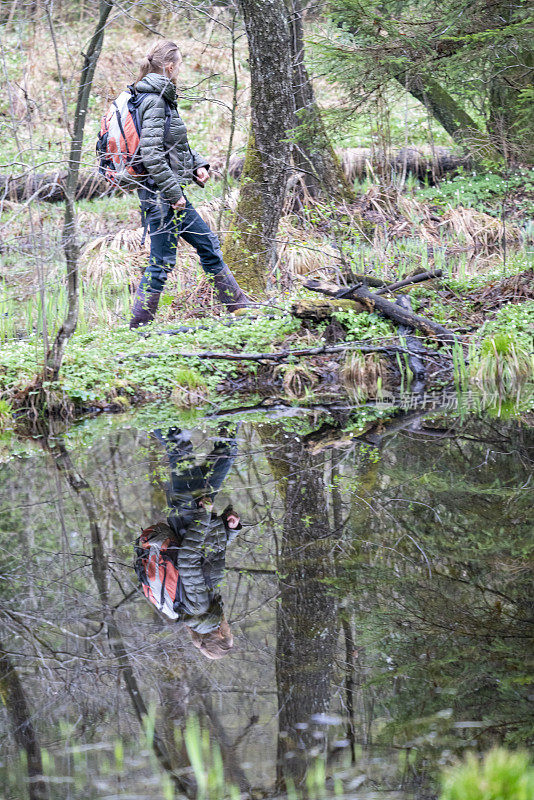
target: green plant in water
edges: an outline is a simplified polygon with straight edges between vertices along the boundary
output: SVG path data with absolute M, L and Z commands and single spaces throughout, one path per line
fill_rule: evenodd
M 12 420 L 12 408 L 10 404 L 7 400 L 0 399 L 0 432 L 4 431 L 10 427 Z
M 503 332 L 498 332 L 492 336 L 488 336 L 482 340 L 480 347 L 474 354 L 471 366 L 471 374 L 476 383 L 482 388 L 484 394 L 502 397 L 508 397 L 516 395 L 533 374 L 534 360 L 532 353 L 521 340 L 515 341 L 511 334 Z
M 518 752 L 510 752 L 501 748 L 497 748 L 487 753 L 481 761 L 472 753 L 468 754 L 464 763 L 447 771 L 442 778 L 442 792 L 440 800 L 534 800 L 534 770 L 526 753 Z
M 190 763 L 194 773 L 197 786 L 197 794 L 198 800 L 217 800 L 228 795 L 232 798 L 240 796 L 237 788 L 225 780 L 224 769 L 221 753 L 217 742 L 210 742 L 209 730 L 202 730 L 197 717 L 189 717 L 186 723 L 184 738 L 186 748 Z

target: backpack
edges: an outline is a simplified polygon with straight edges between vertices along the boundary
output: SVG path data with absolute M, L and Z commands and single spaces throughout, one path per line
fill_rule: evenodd
M 138 151 L 141 132 L 139 113 L 139 105 L 145 94 L 137 92 L 132 84 L 113 101 L 106 114 L 102 117 L 100 131 L 97 138 L 96 147 L 99 173 L 114 187 L 129 191 L 144 183 L 148 176 Z M 163 138 L 165 139 L 170 128 L 171 112 L 168 103 L 165 99 L 165 121 Z
M 181 583 L 178 570 L 175 563 L 178 547 L 176 540 L 170 537 L 171 530 L 167 525 L 160 523 L 143 530 L 135 545 L 135 559 L 134 568 L 141 582 L 143 592 L 145 596 L 159 611 L 172 620 L 180 619 Z

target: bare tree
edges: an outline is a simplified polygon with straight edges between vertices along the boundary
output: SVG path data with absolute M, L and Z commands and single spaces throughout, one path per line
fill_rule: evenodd
M 293 154 L 294 164 L 303 174 L 307 191 L 313 197 L 321 197 L 337 201 L 350 200 L 354 199 L 354 194 L 346 177 L 328 136 L 321 113 L 316 101 L 313 87 L 304 60 L 303 12 L 301 0 L 286 0 L 289 16 L 291 49 L 293 70 L 293 84 L 297 121 L 297 126 Z
M 107 22 L 113 6 L 113 0 L 100 0 L 100 12 L 97 25 L 86 51 L 83 55 L 84 60 L 78 87 L 78 92 L 70 151 L 67 167 L 67 179 L 65 189 L 65 211 L 63 233 L 63 245 L 66 259 L 68 308 L 66 317 L 58 331 L 54 341 L 46 356 L 43 376 L 45 381 L 57 381 L 67 343 L 76 329 L 79 311 L 79 248 L 76 231 L 76 214 L 74 204 L 80 166 L 85 124 L 95 70 L 101 51 Z

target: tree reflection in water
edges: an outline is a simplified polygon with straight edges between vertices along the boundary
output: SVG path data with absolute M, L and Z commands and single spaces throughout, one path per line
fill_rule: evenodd
M 226 551 L 225 578 L 220 592 L 235 639 L 235 650 L 219 662 L 209 662 L 195 649 L 181 622 L 164 620 L 141 594 L 132 565 L 132 547 L 141 530 L 170 514 L 169 499 L 161 490 L 169 475 L 169 455 L 144 431 L 96 421 L 66 432 L 50 431 L 36 440 L 18 440 L 19 454 L 2 465 L 2 643 L 0 675 L 5 712 L 0 720 L 5 759 L 1 768 L 8 798 L 144 796 L 196 795 L 206 780 L 195 761 L 203 762 L 212 796 L 222 796 L 224 781 L 259 796 L 295 785 L 305 794 L 317 760 L 325 765 L 327 780 L 337 779 L 364 800 L 380 789 L 400 798 L 430 798 L 437 769 L 467 748 L 485 750 L 497 742 L 524 744 L 529 738 L 529 688 L 526 662 L 532 613 L 528 566 L 531 551 L 529 431 L 518 423 L 471 417 L 461 421 L 452 413 L 400 415 L 364 429 L 349 413 L 329 419 L 311 414 L 286 420 L 243 423 L 236 438 L 239 452 L 213 498 L 215 517 L 231 503 L 241 514 L 244 528 Z M 191 434 L 193 467 L 201 467 L 221 435 L 219 425 L 206 420 Z M 210 736 L 211 744 L 187 721 L 193 717 Z

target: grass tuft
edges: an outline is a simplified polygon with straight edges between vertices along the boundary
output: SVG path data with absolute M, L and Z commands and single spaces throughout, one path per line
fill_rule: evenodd
M 472 753 L 468 754 L 463 764 L 450 769 L 442 778 L 442 792 L 440 800 L 534 800 L 534 768 L 530 765 L 528 754 L 521 752 L 510 752 L 501 748 L 494 748 L 481 761 Z

